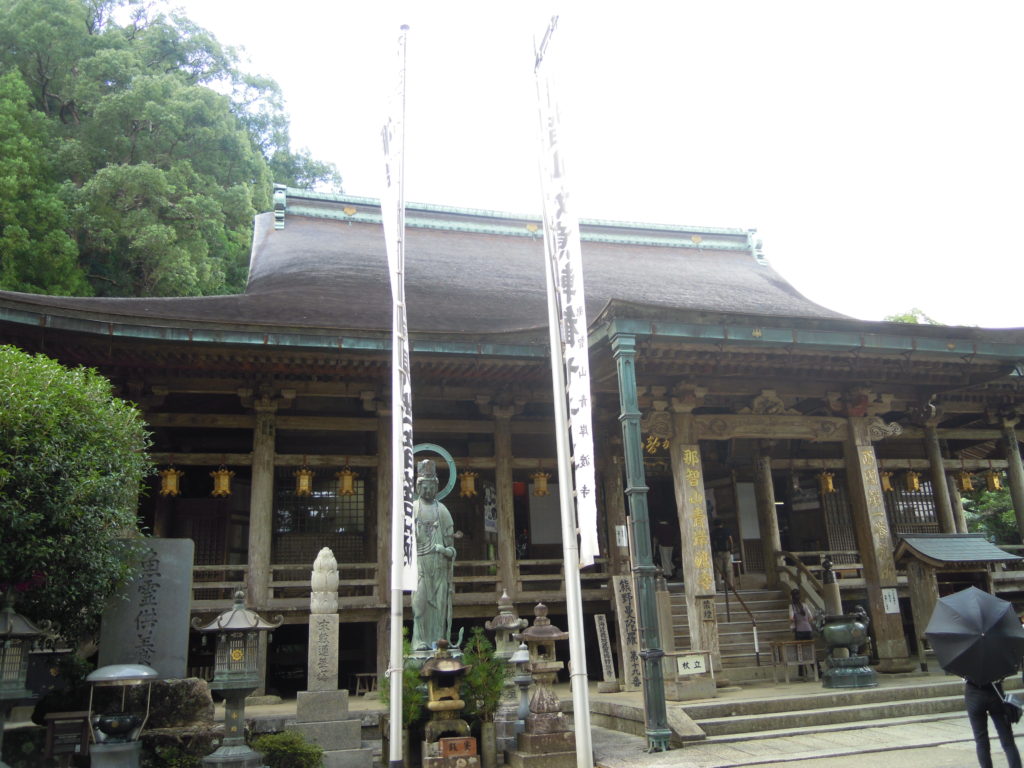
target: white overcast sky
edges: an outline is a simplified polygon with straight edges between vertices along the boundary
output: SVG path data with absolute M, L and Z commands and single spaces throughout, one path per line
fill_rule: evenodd
M 918 308 L 942 323 L 999 327 L 1024 327 L 1021 286 L 1024 275 L 1024 110 L 1024 3 L 997 0 L 974 2 L 863 0 L 857 3 L 780 1 L 634 2 L 563 3 L 551 49 L 558 57 L 557 77 L 572 197 L 579 217 L 758 229 L 769 262 L 811 300 L 864 320 Z M 396 2 L 344 3 L 333 0 L 170 0 L 226 44 L 244 47 L 248 70 L 273 76 L 285 91 L 294 144 L 338 165 L 347 193 L 378 198 L 383 180 L 380 131 L 397 72 L 396 42 L 400 23 L 409 24 L 407 62 L 406 200 L 535 215 L 541 207 L 533 49 L 553 11 L 545 2 Z

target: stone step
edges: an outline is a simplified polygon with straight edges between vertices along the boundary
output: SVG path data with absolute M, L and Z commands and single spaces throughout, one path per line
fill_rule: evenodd
M 730 715 L 719 717 L 695 719 L 698 726 L 710 737 L 724 735 L 748 734 L 785 729 L 805 729 L 810 726 L 833 726 L 838 723 L 862 723 L 866 721 L 918 715 L 932 715 L 963 711 L 963 697 L 962 692 L 955 695 L 883 701 L 780 712 L 770 712 L 740 716 Z
M 695 720 L 710 718 L 734 717 L 819 709 L 829 709 L 854 705 L 903 701 L 919 698 L 931 698 L 963 695 L 963 683 L 959 678 L 943 677 L 909 685 L 854 689 L 824 689 L 808 683 L 808 690 L 804 695 L 783 697 L 730 700 L 713 700 L 685 704 L 684 708 L 688 715 Z M 1007 688 L 1014 688 L 1008 679 Z
M 900 717 L 891 717 L 872 720 L 855 720 L 847 722 L 836 722 L 820 725 L 800 725 L 796 727 L 731 734 L 708 736 L 701 743 L 723 744 L 735 743 L 767 739 L 809 735 L 820 733 L 836 733 L 846 731 L 859 731 L 881 727 L 920 723 L 939 722 L 954 720 L 961 723 L 962 711 L 955 711 Z M 964 741 L 970 741 L 969 730 Z

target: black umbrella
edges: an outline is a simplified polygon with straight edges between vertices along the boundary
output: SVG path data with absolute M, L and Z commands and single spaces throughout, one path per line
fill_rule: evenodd
M 1000 680 L 1019 669 L 1024 651 L 1024 630 L 1011 604 L 975 587 L 969 588 L 939 599 L 924 633 L 936 655 L 939 665 L 946 671 L 966 678 L 977 684 L 982 685 Z

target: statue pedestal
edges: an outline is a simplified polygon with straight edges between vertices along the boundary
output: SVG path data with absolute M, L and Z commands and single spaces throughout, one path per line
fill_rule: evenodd
M 877 674 L 867 666 L 869 660 L 867 656 L 856 655 L 845 658 L 826 658 L 826 664 L 827 668 L 822 677 L 824 688 L 840 689 L 878 687 Z

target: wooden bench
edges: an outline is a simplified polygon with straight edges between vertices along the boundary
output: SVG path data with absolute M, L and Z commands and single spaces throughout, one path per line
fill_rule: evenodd
M 378 682 L 376 673 L 357 673 L 352 676 L 355 683 L 355 695 L 357 696 L 366 694 L 378 690 Z
M 791 667 L 808 666 L 812 669 L 814 681 L 818 680 L 815 644 L 814 639 L 802 640 L 773 641 L 770 642 L 774 683 L 778 681 L 778 671 L 780 666 L 784 672 L 786 684 L 790 682 L 790 671 Z

